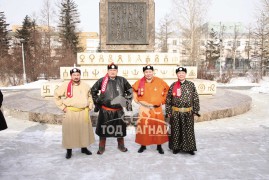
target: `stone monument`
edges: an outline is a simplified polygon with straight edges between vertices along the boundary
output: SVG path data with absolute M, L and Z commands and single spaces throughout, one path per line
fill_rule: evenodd
M 176 67 L 181 65 L 181 56 L 177 53 L 154 53 L 154 30 L 155 26 L 154 17 L 154 0 L 100 0 L 100 31 L 101 53 L 77 53 L 77 64 L 81 70 L 81 80 L 88 82 L 91 87 L 98 79 L 103 77 L 107 72 L 107 65 L 113 62 L 119 65 L 118 75 L 127 78 L 131 85 L 137 80 L 143 77 L 142 67 L 148 64 L 154 65 L 155 75 L 163 79 L 170 85 L 173 82 L 178 80 L 175 71 Z M 215 94 L 214 96 L 201 96 L 201 117 L 196 121 L 202 121 L 232 116 L 246 112 L 251 106 L 251 98 L 241 96 L 230 92 L 220 91 L 216 95 L 216 86 L 216 82 L 197 79 L 197 67 L 187 67 L 187 78 L 195 83 L 197 90 L 200 95 L 211 95 Z M 21 117 L 26 116 L 30 120 L 48 123 L 60 124 L 64 116 L 62 111 L 55 107 L 55 103 L 49 98 L 28 98 L 26 106 L 25 103 L 25 98 L 16 98 L 19 97 L 26 97 L 35 96 L 36 91 L 30 92 L 23 92 L 19 95 L 15 94 L 16 102 L 14 104 L 14 97 L 6 98 L 5 105 L 9 110 L 9 114 L 17 115 Z M 45 83 L 41 89 L 41 97 L 52 97 L 57 86 L 65 81 L 69 81 L 71 77 L 69 73 L 72 67 L 61 67 L 60 70 L 61 81 L 52 81 Z M 91 111 L 91 118 L 94 125 L 96 121 L 97 114 Z M 132 109 L 135 115 L 138 107 Z
M 177 79 L 175 72 L 176 67 L 181 65 L 181 56 L 177 53 L 154 53 L 155 35 L 155 5 L 154 0 L 100 0 L 99 9 L 100 7 L 100 45 L 101 53 L 77 53 L 77 63 L 82 72 L 81 79 L 88 82 L 92 86 L 98 79 L 103 77 L 107 72 L 107 65 L 113 62 L 119 65 L 118 75 L 124 77 L 132 84 L 137 80 L 143 77 L 142 67 L 148 64 L 154 65 L 155 75 L 165 80 L 169 85 Z M 197 88 L 199 94 L 216 94 L 216 82 L 197 79 L 197 67 L 187 67 L 188 71 L 187 78 L 193 81 Z M 42 97 L 53 96 L 54 90 L 60 83 L 49 83 L 43 85 L 41 92 Z M 60 67 L 60 75 L 62 80 L 70 80 L 69 70 L 73 67 Z

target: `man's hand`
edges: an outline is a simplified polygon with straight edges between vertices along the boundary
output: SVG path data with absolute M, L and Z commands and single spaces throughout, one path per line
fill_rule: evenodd
M 66 114 L 67 111 L 67 108 L 66 106 L 63 110 Z
M 193 112 L 195 111 L 191 112 L 194 114 L 192 115 L 195 115 L 199 117 L 202 116 L 197 112 Z
M 100 108 L 99 109 L 98 105 L 95 105 L 94 110 L 94 112 L 98 112 Z

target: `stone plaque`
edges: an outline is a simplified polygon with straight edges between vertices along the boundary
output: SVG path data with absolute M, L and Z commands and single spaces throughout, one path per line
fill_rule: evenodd
M 108 22 L 107 29 L 107 44 L 148 44 L 147 39 L 147 4 L 144 2 L 108 2 L 108 19 L 107 24 Z
M 154 0 L 100 0 L 99 9 L 100 41 L 100 50 L 103 52 L 115 52 L 119 51 L 132 52 L 153 52 L 155 43 L 155 5 Z

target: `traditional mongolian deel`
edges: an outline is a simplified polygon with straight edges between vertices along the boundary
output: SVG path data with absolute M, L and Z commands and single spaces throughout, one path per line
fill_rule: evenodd
M 167 128 L 162 110 L 162 104 L 164 104 L 169 87 L 163 80 L 157 77 L 153 77 L 152 82 L 146 82 L 144 77 L 137 81 L 133 86 L 133 90 L 137 95 L 137 100 L 140 105 L 139 114 L 139 118 L 137 123 L 136 142 L 137 143 L 144 146 L 155 144 L 160 145 L 168 141 Z M 145 84 L 141 86 L 141 81 Z
M 1 110 L 1 108 L 3 100 L 3 95 L 0 89 L 0 131 L 3 130 L 7 129 L 7 126 L 5 118 Z
M 65 117 L 62 123 L 62 127 L 63 137 L 62 141 L 63 143 L 63 147 L 67 149 L 86 147 L 93 143 L 94 143 L 94 135 L 92 127 L 92 123 L 89 115 L 89 111 L 93 106 L 93 101 L 90 92 L 90 88 L 88 84 L 81 82 L 78 85 L 74 84 L 72 86 L 72 97 L 68 97 L 67 92 L 69 82 L 64 82 L 61 86 L 56 89 L 54 95 L 56 104 L 59 108 L 63 110 L 67 107 L 67 111 Z M 60 97 L 64 96 L 64 98 Z
M 120 76 L 116 76 L 115 79 L 111 79 L 106 75 L 105 77 L 98 80 L 93 86 L 91 90 L 92 95 L 95 105 L 98 106 L 99 112 L 98 120 L 96 130 L 96 134 L 101 137 L 122 137 L 126 136 L 126 123 L 124 120 L 124 114 L 123 107 L 126 106 L 127 99 L 132 100 L 132 88 L 126 79 Z M 112 102 L 117 99 L 121 99 L 116 104 Z M 112 65 L 107 68 L 116 68 L 116 65 Z M 101 94 L 99 96 L 99 90 L 101 90 Z
M 169 139 L 169 148 L 173 150 L 184 151 L 188 152 L 189 151 L 196 151 L 196 144 L 194 130 L 194 113 L 198 113 L 200 109 L 198 93 L 197 94 L 196 88 L 193 82 L 186 80 L 182 83 L 178 81 L 173 83 L 170 87 L 167 97 L 166 102 L 166 110 L 167 116 L 170 116 L 171 133 Z M 180 85 L 181 93 L 179 97 L 173 93 L 174 86 L 177 86 L 177 83 L 181 83 Z

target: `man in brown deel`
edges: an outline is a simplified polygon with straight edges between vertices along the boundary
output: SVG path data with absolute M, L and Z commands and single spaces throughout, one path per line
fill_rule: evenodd
M 72 155 L 72 148 L 81 148 L 81 153 L 88 155 L 92 154 L 87 148 L 90 144 L 94 143 L 94 136 L 91 119 L 89 117 L 89 112 L 93 106 L 93 101 L 90 93 L 90 89 L 89 85 L 85 83 L 80 80 L 81 71 L 77 68 L 73 68 L 70 72 L 71 78 L 70 82 L 65 82 L 59 87 L 55 91 L 54 98 L 55 96 L 55 102 L 58 107 L 65 112 L 65 117 L 62 123 L 62 142 L 63 146 L 67 151 L 66 158 L 70 159 Z M 60 97 L 65 96 L 64 99 Z

